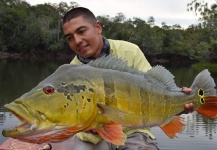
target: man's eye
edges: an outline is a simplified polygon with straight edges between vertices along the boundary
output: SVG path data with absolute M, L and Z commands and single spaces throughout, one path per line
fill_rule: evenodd
M 78 33 L 80 34 L 84 34 L 85 30 L 79 30 Z
M 71 41 L 72 39 L 71 35 L 70 37 L 69 35 L 66 39 L 67 41 Z

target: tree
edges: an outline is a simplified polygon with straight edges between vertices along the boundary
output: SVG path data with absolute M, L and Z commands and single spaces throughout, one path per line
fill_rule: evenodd
M 203 22 L 199 24 L 201 28 L 204 28 L 205 33 L 204 31 L 204 36 L 207 36 L 203 39 L 209 40 L 205 42 L 211 43 L 210 44 L 211 47 L 210 47 L 208 52 L 207 53 L 209 57 L 215 59 L 216 56 L 212 54 L 217 53 L 216 43 L 215 41 L 217 38 L 217 4 L 217 0 L 216 1 L 214 4 L 210 4 L 210 6 L 207 2 L 196 0 L 194 0 L 186 6 L 188 6 L 188 11 L 193 11 L 198 16 L 199 14 L 199 19 Z
M 17 0 L 15 1 L 1 1 L 0 6 L 0 19 L 1 17 L 0 26 L 0 30 L 1 42 L 4 50 L 23 49 L 21 48 L 26 47 L 23 44 L 24 42 L 22 37 L 24 36 L 26 29 L 27 20 L 28 14 L 27 10 L 30 5 L 29 5 L 25 2 Z
M 155 25 L 155 20 L 153 16 L 150 16 L 148 19 L 147 23 L 152 27 Z

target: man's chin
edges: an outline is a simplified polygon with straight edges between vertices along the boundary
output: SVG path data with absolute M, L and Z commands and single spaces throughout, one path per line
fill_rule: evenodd
M 93 53 L 89 52 L 91 51 L 85 51 L 87 52 L 79 53 L 79 54 L 81 57 L 86 59 L 89 58 L 95 58 Z
M 88 58 L 89 56 L 90 55 L 80 54 L 78 55 L 81 56 L 83 58 Z

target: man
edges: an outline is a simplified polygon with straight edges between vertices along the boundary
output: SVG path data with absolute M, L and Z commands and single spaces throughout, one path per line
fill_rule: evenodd
M 64 35 L 68 43 L 70 48 L 78 55 L 74 58 L 71 63 L 74 64 L 86 64 L 92 60 L 102 56 L 111 54 L 122 58 L 127 60 L 129 66 L 136 68 L 141 71 L 145 72 L 151 68 L 151 66 L 147 60 L 142 52 L 137 45 L 124 41 L 107 39 L 101 35 L 102 31 L 102 28 L 99 22 L 91 11 L 86 8 L 81 7 L 77 7 L 67 12 L 63 18 L 63 29 Z M 158 150 L 157 143 L 155 138 L 151 133 L 149 128 L 141 129 L 128 129 L 123 129 L 127 136 L 127 140 L 124 146 L 115 147 L 116 146 L 101 139 L 94 130 L 87 133 L 80 133 L 76 135 L 72 138 L 74 143 L 72 149 L 75 150 L 116 150 L 114 149 L 123 150 Z M 192 91 L 188 88 L 184 88 L 183 91 L 187 93 Z M 192 109 L 192 103 L 186 106 Z

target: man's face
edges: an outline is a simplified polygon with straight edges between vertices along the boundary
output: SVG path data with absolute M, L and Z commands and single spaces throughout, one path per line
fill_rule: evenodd
M 92 24 L 87 20 L 83 19 L 83 17 L 81 16 L 71 20 L 63 25 L 63 29 L 64 35 L 71 49 L 77 54 L 84 58 L 97 58 L 99 55 L 101 51 L 103 45 L 103 41 L 101 35 L 102 29 L 100 23 L 97 21 L 94 25 Z

